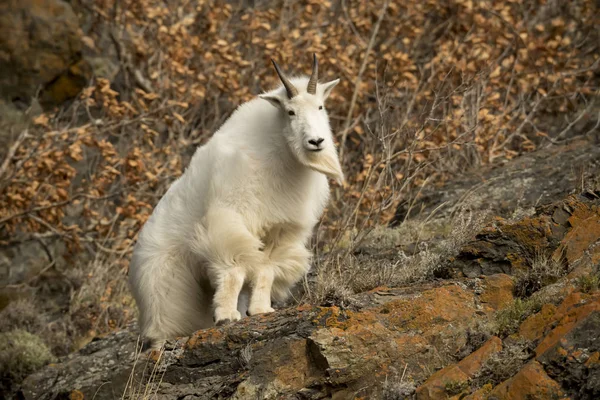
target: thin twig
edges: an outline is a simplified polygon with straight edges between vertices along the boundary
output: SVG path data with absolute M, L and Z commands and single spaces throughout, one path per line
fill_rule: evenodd
M 340 144 L 340 149 L 339 158 L 342 165 L 343 163 L 345 143 L 350 127 L 351 120 L 355 106 L 363 74 L 367 66 L 369 55 L 374 45 L 381 24 L 384 18 L 389 4 L 389 0 L 386 0 L 380 12 L 379 17 L 374 27 L 360 68 L 357 76 L 353 93 L 349 109 L 347 114 Z
M 30 137 L 26 128 L 18 137 L 16 141 L 12 144 L 8 151 L 6 156 L 0 168 L 0 179 L 2 178 L 7 170 L 9 165 L 17 150 L 26 138 Z
M 69 199 L 61 202 L 53 203 L 49 205 L 36 207 L 16 213 L 0 219 L 0 225 L 1 225 L 12 219 L 20 217 L 25 215 L 52 208 L 59 207 L 69 204 L 75 200 L 79 198 L 85 198 L 91 200 L 104 200 L 115 196 L 119 194 L 122 190 L 105 196 L 96 197 L 84 194 L 77 194 Z

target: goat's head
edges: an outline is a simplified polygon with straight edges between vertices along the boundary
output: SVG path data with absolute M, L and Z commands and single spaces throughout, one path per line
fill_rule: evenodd
M 280 90 L 258 96 L 268 101 L 279 110 L 286 123 L 286 128 L 283 133 L 293 153 L 301 163 L 317 171 L 325 174 L 341 182 L 344 180 L 324 103 L 335 86 L 339 83 L 339 79 L 324 83 L 318 83 L 318 62 L 314 54 L 312 72 L 305 88 L 299 88 L 292 83 L 281 70 L 273 59 L 272 62 L 283 86 Z M 306 81 L 301 79 L 297 81 Z

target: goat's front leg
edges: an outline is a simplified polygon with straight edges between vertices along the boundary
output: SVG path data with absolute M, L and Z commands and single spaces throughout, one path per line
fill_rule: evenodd
M 271 293 L 274 277 L 274 271 L 272 267 L 268 265 L 264 265 L 255 270 L 251 280 L 251 288 L 250 300 L 248 310 L 248 314 L 251 315 L 273 312 L 274 310 L 271 306 Z
M 231 268 L 224 268 L 220 271 L 216 280 L 216 288 L 213 301 L 214 307 L 214 318 L 216 325 L 221 325 L 242 319 L 240 313 L 237 309 L 238 298 L 244 283 L 245 275 L 244 270 L 240 267 L 235 267 Z

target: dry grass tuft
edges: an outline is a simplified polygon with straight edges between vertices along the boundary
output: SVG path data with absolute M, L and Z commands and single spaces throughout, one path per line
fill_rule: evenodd
M 22 299 L 12 302 L 0 312 L 0 332 L 6 332 L 17 329 L 23 330 L 32 333 L 41 333 L 46 324 L 45 319 L 38 306 L 30 299 Z
M 322 258 L 317 268 L 316 277 L 305 284 L 306 301 L 322 304 L 348 304 L 352 295 L 381 286 L 399 286 L 427 281 L 446 274 L 445 264 L 452 256 L 456 255 L 462 245 L 470 240 L 482 228 L 487 217 L 486 213 L 472 213 L 467 208 L 464 208 L 448 221 L 422 222 L 408 221 L 396 228 L 377 228 L 364 235 L 359 235 L 344 242 L 341 249 L 335 249 Z M 413 250 L 401 249 L 403 244 L 411 245 Z
M 527 298 L 542 288 L 556 282 L 562 277 L 566 275 L 569 271 L 560 261 L 553 259 L 551 255 L 537 253 L 530 263 L 530 267 L 524 272 L 517 274 L 517 280 L 515 284 L 515 296 L 522 298 Z
M 522 340 L 506 340 L 503 345 L 503 349 L 499 352 L 492 355 L 485 363 L 482 368 L 473 379 L 471 383 L 472 387 L 476 389 L 490 383 L 495 386 L 510 378 L 520 371 L 523 365 L 535 355 L 530 341 Z
M 584 293 L 591 293 L 599 290 L 600 286 L 600 276 L 591 274 L 593 275 L 588 275 L 582 276 L 578 278 L 576 284 L 580 291 Z

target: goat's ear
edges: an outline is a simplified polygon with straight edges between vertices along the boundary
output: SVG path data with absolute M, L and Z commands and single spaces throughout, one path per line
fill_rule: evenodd
M 275 107 L 281 109 L 283 109 L 283 102 L 281 98 L 276 95 L 270 94 L 262 94 L 257 97 L 268 101 Z
M 323 95 L 323 100 L 327 99 L 329 96 L 332 90 L 340 81 L 340 79 L 336 79 L 329 82 L 322 84 L 318 85 L 322 87 Z

